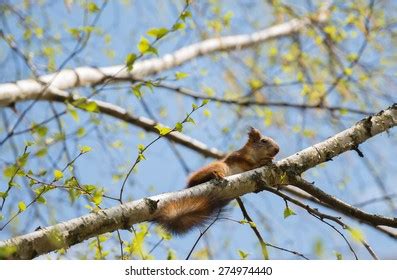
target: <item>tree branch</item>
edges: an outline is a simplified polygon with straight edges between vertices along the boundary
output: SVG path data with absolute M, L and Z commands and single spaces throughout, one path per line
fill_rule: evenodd
M 299 174 L 323 162 L 333 160 L 333 158 L 347 151 L 357 149 L 359 145 L 366 141 L 368 139 L 395 126 L 397 121 L 397 103 L 395 103 L 387 109 L 383 110 L 376 114 L 363 119 L 355 124 L 355 125 L 331 137 L 324 141 L 303 150 L 278 162 L 277 165 L 285 171 L 289 170 L 297 174 Z
M 248 34 L 235 35 L 209 39 L 182 48 L 174 52 L 159 58 L 153 58 L 135 62 L 130 72 L 125 65 L 118 65 L 100 68 L 87 66 L 64 70 L 54 73 L 41 76 L 36 80 L 32 79 L 21 80 L 11 83 L 0 84 L 0 106 L 4 107 L 23 100 L 41 98 L 41 94 L 45 89 L 45 85 L 51 82 L 51 86 L 58 89 L 63 90 L 84 86 L 92 86 L 110 82 L 114 83 L 139 79 L 179 66 L 195 58 L 213 53 L 222 51 L 239 50 L 253 46 L 270 40 L 289 35 L 306 27 L 313 22 L 325 22 L 328 18 L 329 12 L 325 7 L 330 5 L 327 3 L 319 12 L 316 16 L 307 17 L 300 19 L 293 19 L 287 22 L 280 24 L 255 32 Z
M 288 186 L 283 186 L 278 189 L 283 190 L 284 190 L 290 194 L 294 195 L 296 197 L 312 202 L 316 204 L 332 210 L 337 211 L 333 205 L 330 205 L 306 192 L 299 188 L 291 185 L 286 185 Z M 396 231 L 391 228 L 386 227 L 382 226 L 375 226 L 373 228 L 386 235 L 394 239 L 397 239 L 397 231 Z M 348 213 L 344 213 L 345 215 L 349 217 L 357 220 L 361 223 L 365 223 L 364 221 L 360 220 Z M 352 206 L 356 207 L 360 207 L 362 205 L 358 204 L 352 204 Z M 372 201 L 367 201 L 370 202 Z
M 87 99 L 87 102 L 94 102 L 96 105 L 99 112 L 108 115 L 139 127 L 149 132 L 159 133 L 155 127 L 158 123 L 162 126 L 167 126 L 151 119 L 143 117 L 134 116 L 125 109 L 119 106 L 103 101 L 92 99 Z M 202 154 L 203 156 L 215 158 L 221 158 L 225 155 L 223 153 L 214 148 L 210 148 L 203 143 L 182 133 L 176 131 L 164 136 L 164 137 L 174 142 L 184 146 Z M 72 95 L 65 91 L 60 90 L 51 86 L 43 93 L 42 98 L 44 100 L 53 101 L 62 103 L 67 102 L 72 103 L 79 100 L 84 97 L 74 94 Z M 20 134 L 20 132 L 16 132 L 12 134 L 15 135 Z

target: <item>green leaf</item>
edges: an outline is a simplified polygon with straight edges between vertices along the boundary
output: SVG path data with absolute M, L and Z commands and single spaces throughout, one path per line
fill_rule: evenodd
M 179 122 L 177 124 L 176 122 L 175 129 L 180 132 L 181 132 L 183 128 L 183 124 Z
M 103 197 L 103 193 L 101 191 L 97 191 L 94 194 L 93 198 L 92 196 L 92 202 L 98 206 L 102 201 Z
M 343 260 L 343 255 L 339 252 L 335 252 L 336 258 L 338 260 Z
M 167 255 L 167 260 L 176 260 L 177 258 L 175 251 L 171 249 L 169 249 Z M 0 215 L 0 219 L 1 221 L 1 217 Z
M 149 81 L 145 83 L 146 87 L 150 89 L 151 93 L 155 92 L 153 91 L 154 85 L 152 82 Z
M 84 127 L 79 127 L 76 133 L 76 134 L 79 138 L 83 137 L 86 133 L 86 131 Z
M 208 104 L 209 100 L 208 99 L 204 99 L 202 102 L 201 106 L 206 106 L 204 105 Z
M 351 76 L 353 72 L 352 68 L 345 68 L 344 70 L 344 74 L 347 76 Z
M 177 22 L 179 23 L 175 23 L 172 28 L 173 31 L 180 30 L 185 28 L 185 24 L 183 23 Z
M 65 133 L 63 132 L 57 132 L 59 133 L 55 133 L 53 136 L 54 141 L 58 142 L 60 141 L 64 141 L 66 137 Z
M 6 177 L 10 177 L 14 176 L 18 169 L 19 168 L 15 165 L 9 165 L 8 167 L 7 165 L 3 171 L 3 175 Z
M 82 26 L 81 29 L 82 31 L 88 34 L 92 32 L 96 29 L 94 26 L 86 25 L 88 26 Z
M 195 124 L 195 122 L 193 118 L 189 117 L 186 119 L 186 122 L 189 122 Z
M 138 148 L 139 152 L 142 152 L 145 148 L 146 147 L 142 144 L 138 144 Z
M 17 159 L 17 165 L 20 167 L 24 167 L 27 161 L 28 157 L 30 153 L 25 153 Z
M 239 255 L 242 260 L 248 259 L 247 258 L 249 254 L 244 252 L 245 251 L 239 250 L 238 251 Z
M 359 229 L 355 228 L 348 228 L 348 230 L 351 235 L 352 239 L 360 243 L 364 240 L 364 236 L 363 232 Z
M 138 156 L 138 161 L 146 160 L 145 156 L 141 153 L 139 153 Z
M 253 90 L 257 90 L 263 87 L 263 82 L 261 80 L 253 78 L 253 79 L 248 80 L 248 83 L 252 91 Z
M 226 26 L 229 26 L 232 19 L 234 15 L 234 13 L 232 11 L 228 11 L 228 12 L 224 14 L 223 19 L 224 22 Z
M 273 46 L 274 47 L 269 48 L 268 51 L 268 55 L 271 57 L 275 57 L 278 53 L 278 48 L 277 48 Z
M 343 108 L 339 110 L 340 114 L 343 116 L 347 115 L 348 113 L 347 109 Z
M 36 193 L 37 197 L 38 197 L 51 190 L 52 188 L 53 190 L 53 187 L 48 185 L 44 185 L 40 187 L 39 187 L 33 191 Z
M 82 187 L 84 191 L 88 193 L 92 193 L 97 190 L 97 186 L 93 185 L 83 185 Z
M 206 95 L 211 97 L 215 96 L 215 90 L 213 88 L 206 86 L 203 88 L 203 91 Z
M 133 67 L 133 65 L 137 58 L 137 55 L 133 53 L 129 53 L 127 56 L 126 60 L 126 64 L 128 71 L 131 71 Z
M 185 21 L 187 17 L 188 18 L 191 18 L 192 16 L 191 12 L 189 11 L 184 11 L 181 15 L 181 17 L 180 15 L 181 20 Z
M 286 218 L 292 215 L 296 215 L 296 214 L 291 208 L 287 207 L 284 209 L 284 218 Z
M 172 129 L 167 127 L 165 127 L 159 124 L 158 123 L 155 127 L 159 132 L 159 134 L 163 136 L 167 134 L 172 131 Z
M 46 204 L 46 200 L 42 195 L 38 197 L 37 198 L 37 202 L 41 204 Z
M 185 78 L 189 76 L 189 74 L 182 72 L 178 72 L 178 70 L 175 74 L 175 76 L 176 80 L 180 80 Z
M 30 29 L 28 29 L 24 31 L 23 35 L 23 39 L 27 41 L 28 40 L 30 40 L 32 35 L 32 30 Z
M 148 35 L 157 38 L 155 39 L 159 39 L 165 36 L 169 31 L 167 28 L 153 28 L 147 31 L 147 33 Z
M 302 82 L 304 81 L 304 75 L 300 70 L 297 74 L 297 81 Z
M 172 234 L 165 230 L 160 226 L 156 226 L 154 230 L 155 230 L 156 234 L 161 238 L 165 240 L 171 240 L 172 236 Z
M 36 27 L 34 30 L 34 32 L 37 38 L 41 39 L 42 37 L 43 39 L 44 30 L 40 27 Z
M 91 2 L 90 1 L 87 5 L 87 10 L 91 13 L 96 13 L 100 11 L 98 10 L 100 10 L 96 4 L 97 3 Z
M 25 211 L 27 207 L 26 208 L 26 204 L 22 201 L 21 200 L 18 204 L 18 208 L 20 212 L 21 212 Z
M 314 248 L 314 253 L 315 251 L 316 256 L 320 257 L 324 255 L 324 245 L 321 239 L 319 239 L 315 241 Z
M 123 147 L 123 143 L 122 141 L 118 139 L 119 140 L 115 140 L 112 144 L 111 142 L 111 146 L 114 148 L 118 148 L 116 149 Z
M 317 133 L 313 130 L 308 129 L 304 129 L 302 133 L 304 137 L 310 138 L 314 138 L 316 134 Z
M 53 175 L 54 173 L 54 178 L 56 181 L 62 178 L 63 178 L 63 172 L 59 170 L 55 169 L 57 170 L 54 170 Z
M 35 156 L 40 157 L 45 157 L 43 156 L 47 155 L 48 150 L 45 146 L 45 148 L 42 148 L 38 150 L 35 154 Z
M 64 185 L 69 188 L 73 188 L 71 189 L 78 187 L 79 185 L 75 177 L 71 177 L 66 179 L 65 180 Z
M 329 34 L 331 37 L 331 38 L 335 39 L 337 35 L 337 30 L 336 26 L 328 25 L 324 27 L 324 29 L 325 33 Z
M 193 103 L 192 106 L 193 110 L 197 110 L 198 108 L 198 106 L 197 105 Z
M 77 99 L 71 103 L 74 106 L 83 110 L 85 110 L 89 112 L 99 112 L 98 106 L 97 106 L 96 102 L 92 101 L 88 101 L 86 98 L 81 98 Z
M 133 92 L 135 96 L 139 99 L 143 98 L 142 97 L 142 92 L 140 90 L 142 85 L 140 84 L 137 85 L 132 87 Z
M 203 111 L 203 115 L 208 118 L 210 118 L 212 114 L 210 113 L 212 112 L 206 109 Z
M 0 198 L 1 198 L 5 199 L 8 195 L 8 193 L 6 192 L 0 192 Z
M 350 53 L 347 57 L 347 58 L 350 62 L 354 62 L 358 59 L 358 55 L 355 53 Z
M 68 112 L 76 123 L 77 122 L 79 121 L 79 116 L 77 110 L 76 111 L 72 105 L 68 103 L 67 106 L 67 110 Z
M 32 141 L 26 141 L 25 144 L 26 147 L 29 147 L 34 145 L 35 143 Z
M 151 46 L 150 47 L 148 51 L 146 52 L 151 53 L 152 53 L 156 55 L 158 55 L 158 50 L 155 48 Z
M 100 242 L 104 242 L 108 240 L 109 238 L 110 237 L 104 234 L 103 235 L 99 235 L 98 238 Z
M 248 223 L 252 228 L 256 228 L 256 226 L 255 222 L 251 221 L 248 221 Z
M 147 53 L 150 48 L 150 43 L 145 37 L 141 37 L 140 42 L 138 44 L 138 50 L 142 53 Z
M 80 38 L 80 35 L 81 31 L 77 28 L 71 28 L 67 31 L 71 34 L 72 37 L 76 39 Z
M 48 129 L 47 127 L 42 125 L 38 126 L 34 123 L 32 123 L 31 128 L 32 132 L 35 133 L 41 137 L 45 137 L 47 135 Z
M 85 153 L 90 152 L 92 149 L 90 146 L 84 145 L 80 148 L 80 153 L 84 154 Z
M 146 224 L 142 224 L 144 225 L 140 225 L 140 229 L 135 232 L 132 242 L 126 247 L 126 251 L 129 253 L 139 256 L 143 254 L 144 256 L 146 251 L 144 246 L 145 244 L 145 239 L 147 236 L 148 229 Z
M 79 106 L 80 108 L 84 109 L 89 112 L 99 112 L 98 106 L 97 106 L 96 102 L 92 101 L 88 101 L 90 102 L 86 102 L 86 103 Z

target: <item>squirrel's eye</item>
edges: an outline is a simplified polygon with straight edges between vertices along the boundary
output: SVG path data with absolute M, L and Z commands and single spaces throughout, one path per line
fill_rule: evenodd
M 269 141 L 266 139 L 261 139 L 261 143 L 267 143 Z

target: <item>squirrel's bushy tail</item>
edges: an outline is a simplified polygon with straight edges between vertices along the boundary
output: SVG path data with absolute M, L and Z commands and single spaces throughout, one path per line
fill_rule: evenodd
M 185 234 L 192 229 L 207 224 L 217 217 L 221 213 L 222 209 L 230 200 L 223 200 L 213 197 L 204 196 L 200 196 L 179 198 L 165 203 L 158 209 L 158 213 L 154 219 L 154 221 L 170 232 L 177 235 Z

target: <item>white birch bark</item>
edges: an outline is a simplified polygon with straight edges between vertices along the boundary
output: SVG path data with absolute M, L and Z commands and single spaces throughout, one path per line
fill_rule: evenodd
M 235 35 L 209 39 L 181 48 L 173 53 L 167 54 L 162 57 L 149 59 L 135 62 L 132 71 L 128 71 L 125 65 L 118 65 L 106 67 L 92 67 L 86 66 L 73 69 L 67 69 L 54 73 L 41 76 L 37 80 L 31 79 L 22 80 L 10 83 L 0 84 L 0 108 L 17 102 L 29 99 L 41 99 L 45 88 L 49 85 L 60 90 L 65 90 L 83 86 L 101 85 L 110 79 L 114 83 L 139 79 L 179 66 L 193 59 L 210 54 L 215 52 L 244 49 L 269 40 L 289 35 L 306 27 L 313 21 L 322 22 L 328 18 L 328 14 L 326 10 L 322 10 L 316 17 L 296 19 L 280 24 L 249 34 Z

